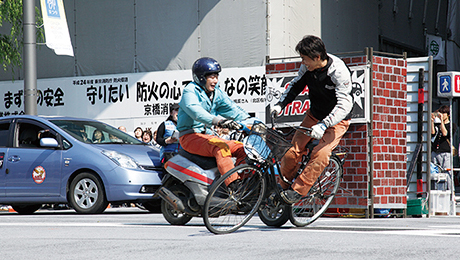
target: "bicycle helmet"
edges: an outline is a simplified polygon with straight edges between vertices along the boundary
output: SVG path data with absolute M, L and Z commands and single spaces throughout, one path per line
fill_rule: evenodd
M 195 61 L 192 67 L 192 70 L 194 82 L 202 87 L 204 87 L 206 83 L 206 77 L 208 74 L 219 73 L 221 72 L 221 67 L 220 65 L 215 59 L 207 57 L 203 57 Z

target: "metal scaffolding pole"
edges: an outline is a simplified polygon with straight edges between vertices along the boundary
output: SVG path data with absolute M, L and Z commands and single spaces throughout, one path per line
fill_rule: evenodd
M 23 0 L 23 10 L 24 32 L 24 54 L 23 58 L 24 70 L 24 104 L 25 114 L 32 115 L 37 115 L 37 84 L 36 61 L 36 38 L 35 15 L 35 0 Z

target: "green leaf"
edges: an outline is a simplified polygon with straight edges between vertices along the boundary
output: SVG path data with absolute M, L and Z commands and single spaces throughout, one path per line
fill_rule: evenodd
M 0 34 L 0 61 L 4 70 L 6 71 L 10 70 L 14 80 L 14 76 L 15 69 L 22 68 L 23 37 L 23 9 L 22 0 L 0 0 L 0 27 L 5 28 L 9 28 L 9 32 L 5 34 Z M 36 32 L 36 43 L 44 42 L 44 31 L 42 26 L 43 20 L 38 7 L 35 7 L 36 19 L 35 19 L 37 27 Z

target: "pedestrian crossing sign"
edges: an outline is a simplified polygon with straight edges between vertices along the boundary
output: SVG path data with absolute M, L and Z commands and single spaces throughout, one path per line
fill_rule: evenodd
M 437 76 L 438 80 L 437 89 L 437 95 L 440 97 L 460 97 L 460 72 L 440 72 Z

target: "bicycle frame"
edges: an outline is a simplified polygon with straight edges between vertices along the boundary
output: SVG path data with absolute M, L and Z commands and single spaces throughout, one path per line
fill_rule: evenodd
M 254 161 L 254 163 L 259 164 L 259 167 L 263 168 L 268 171 L 267 184 L 267 190 L 276 190 L 277 195 L 280 196 L 281 190 L 277 188 L 277 184 L 276 175 L 274 170 L 275 164 L 278 169 L 279 177 L 282 181 L 292 186 L 293 182 L 288 180 L 285 176 L 283 176 L 279 168 L 279 163 L 263 163 L 259 161 Z M 302 155 L 302 159 L 300 163 L 301 164 L 295 175 L 294 179 L 298 177 L 304 170 L 306 166 L 310 160 L 313 149 L 318 143 L 318 140 L 313 139 L 305 146 L 308 151 L 307 155 Z M 310 135 L 312 129 L 307 127 L 299 126 L 292 126 L 292 129 L 286 134 L 277 132 L 282 136 L 286 137 L 290 135 L 294 132 L 299 132 L 306 135 Z M 340 167 L 342 167 L 348 152 L 336 152 L 332 151 L 331 156 L 335 156 L 340 159 Z M 266 159 L 267 162 L 271 161 L 275 161 L 275 158 L 271 157 Z M 274 128 L 274 118 L 272 115 L 271 120 L 272 128 Z

